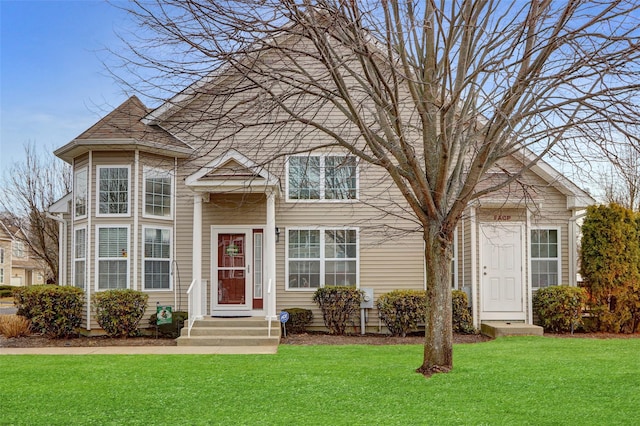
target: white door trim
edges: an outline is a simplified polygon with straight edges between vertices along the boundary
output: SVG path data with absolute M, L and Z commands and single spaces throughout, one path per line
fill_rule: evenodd
M 480 321 L 495 320 L 505 320 L 526 321 L 525 298 L 527 292 L 524 266 L 526 262 L 527 256 L 525 236 L 524 232 L 526 228 L 525 224 L 520 222 L 484 222 L 480 224 L 479 231 L 480 235 L 479 240 L 479 255 L 478 280 L 480 288 L 479 294 L 480 314 Z M 515 310 L 503 311 L 493 311 L 487 309 L 484 299 L 486 288 L 485 277 L 485 242 L 484 229 L 498 227 L 509 228 L 519 233 L 520 239 L 520 256 L 519 260 L 520 264 L 520 273 L 517 275 L 520 280 L 520 299 L 519 308 Z
M 253 231 L 254 227 L 246 226 L 211 226 L 211 287 L 210 296 L 211 302 L 210 307 L 212 316 L 245 316 L 251 314 L 253 299 L 252 269 L 253 265 Z M 221 234 L 245 234 L 245 300 L 244 304 L 232 305 L 224 305 L 218 304 L 218 236 Z

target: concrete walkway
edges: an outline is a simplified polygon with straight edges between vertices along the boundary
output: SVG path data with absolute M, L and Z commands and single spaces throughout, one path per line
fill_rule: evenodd
M 255 347 L 237 347 L 233 346 L 221 347 L 193 346 L 106 346 L 104 347 L 51 347 L 29 348 L 8 348 L 0 347 L 0 355 L 173 355 L 196 354 L 214 355 L 215 354 L 277 354 L 277 346 Z

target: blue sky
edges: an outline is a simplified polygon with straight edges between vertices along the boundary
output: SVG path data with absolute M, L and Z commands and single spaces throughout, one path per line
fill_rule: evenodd
M 50 150 L 66 144 L 127 98 L 127 96 L 105 69 L 102 60 L 109 60 L 105 47 L 115 48 L 120 44 L 115 32 L 127 26 L 129 19 L 124 12 L 105 2 L 96 0 L 62 1 L 14 1 L 0 0 L 0 171 L 9 167 L 13 162 L 22 160 L 23 144 L 33 142 L 39 150 Z

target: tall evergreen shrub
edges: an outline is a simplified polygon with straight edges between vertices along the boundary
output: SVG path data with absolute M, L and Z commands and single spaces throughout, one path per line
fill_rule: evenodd
M 640 219 L 637 214 L 618 205 L 612 204 L 608 206 L 589 206 L 582 230 L 581 259 L 581 273 L 584 280 L 583 284 L 589 294 L 589 303 L 595 328 L 601 331 L 631 333 L 637 331 L 640 324 Z

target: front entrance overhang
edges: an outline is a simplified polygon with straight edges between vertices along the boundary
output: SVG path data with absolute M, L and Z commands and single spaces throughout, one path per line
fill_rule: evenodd
M 264 311 L 267 318 L 271 320 L 276 319 L 276 234 L 275 201 L 280 192 L 279 180 L 262 167 L 242 154 L 234 150 L 230 150 L 185 179 L 186 186 L 194 192 L 193 225 L 193 264 L 192 273 L 193 279 L 202 282 L 203 223 L 202 216 L 203 201 L 208 201 L 210 194 L 235 194 L 262 193 L 266 195 L 266 221 L 264 229 L 264 271 L 266 288 L 264 294 Z

